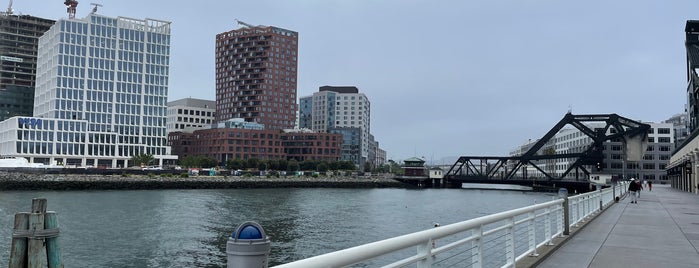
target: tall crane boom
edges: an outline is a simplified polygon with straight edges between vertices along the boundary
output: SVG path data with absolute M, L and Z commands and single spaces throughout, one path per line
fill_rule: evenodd
M 75 18 L 76 9 L 78 4 L 78 1 L 74 0 L 67 0 L 63 3 L 65 4 L 67 8 L 67 12 L 70 20 Z
M 236 22 L 241 25 L 251 28 L 256 27 L 254 26 L 239 20 L 235 19 Z
M 13 14 L 13 10 L 12 6 L 13 4 L 13 0 L 10 0 L 9 3 L 9 5 L 6 12 L 7 15 L 11 15 Z

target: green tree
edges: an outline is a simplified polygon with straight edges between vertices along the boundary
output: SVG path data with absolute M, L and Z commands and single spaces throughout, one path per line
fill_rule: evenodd
M 366 161 L 364 164 L 364 166 L 363 171 L 366 172 L 371 172 L 372 168 L 372 166 L 370 162 Z
M 218 161 L 215 158 L 207 156 L 202 156 L 196 155 L 198 156 L 190 156 L 186 157 L 180 161 L 180 165 L 187 167 L 202 168 L 209 168 L 214 167 L 218 165 Z
M 258 166 L 259 160 L 256 158 L 248 158 L 247 161 L 246 168 L 258 168 Z
M 277 170 L 288 170 L 288 161 L 284 159 L 280 159 L 276 162 L 278 162 Z
M 292 172 L 297 171 L 299 170 L 299 166 L 298 162 L 294 159 L 292 159 L 288 161 L 287 167 L 287 171 Z
M 200 167 L 206 168 L 210 168 L 218 166 L 218 162 L 215 158 L 208 156 L 202 156 L 199 161 L 200 161 Z
M 267 170 L 268 168 L 268 162 L 264 160 L 259 160 L 258 164 L 257 165 L 258 170 Z
M 271 160 L 267 160 L 268 166 L 267 168 L 270 170 L 280 170 L 279 165 L 279 160 L 269 159 Z
M 133 163 L 134 166 L 147 166 L 154 162 L 155 158 L 150 154 L 138 154 L 140 155 L 133 155 L 130 161 Z
M 230 170 L 240 170 L 245 168 L 245 163 L 243 160 L 239 159 L 228 159 L 226 163 L 226 168 Z
M 333 161 L 329 163 L 328 162 L 328 166 L 330 170 L 340 170 L 340 162 L 338 161 Z
M 320 162 L 317 166 L 317 170 L 320 172 L 324 172 L 328 171 L 328 164 L 325 162 Z

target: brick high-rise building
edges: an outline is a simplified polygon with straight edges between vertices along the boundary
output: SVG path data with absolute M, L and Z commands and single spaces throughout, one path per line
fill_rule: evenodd
M 248 122 L 254 122 L 262 124 L 269 130 L 294 128 L 296 119 L 298 33 L 293 31 L 270 26 L 255 26 L 240 22 L 244 27 L 216 35 L 216 120 L 220 122 L 233 118 L 242 118 Z

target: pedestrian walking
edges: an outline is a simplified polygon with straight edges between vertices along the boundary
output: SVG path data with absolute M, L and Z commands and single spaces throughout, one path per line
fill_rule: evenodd
M 638 197 L 640 198 L 640 194 L 643 189 L 643 184 L 640 180 L 636 180 L 636 182 L 638 185 L 637 196 Z
M 630 181 L 628 189 L 629 195 L 631 198 L 631 203 L 637 203 L 637 191 L 639 191 L 639 185 L 636 183 L 634 178 L 631 178 Z
M 647 182 L 648 186 L 648 190 L 651 191 L 652 191 L 652 181 L 649 181 Z

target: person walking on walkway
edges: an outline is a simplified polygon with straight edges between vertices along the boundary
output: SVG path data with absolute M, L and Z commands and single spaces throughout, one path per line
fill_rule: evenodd
M 650 191 L 652 191 L 652 181 L 648 181 L 647 184 L 649 192 Z
M 639 191 L 639 183 L 638 185 L 634 178 L 631 178 L 630 181 L 628 189 L 629 193 L 629 194 L 631 197 L 631 203 L 637 203 L 637 191 Z

